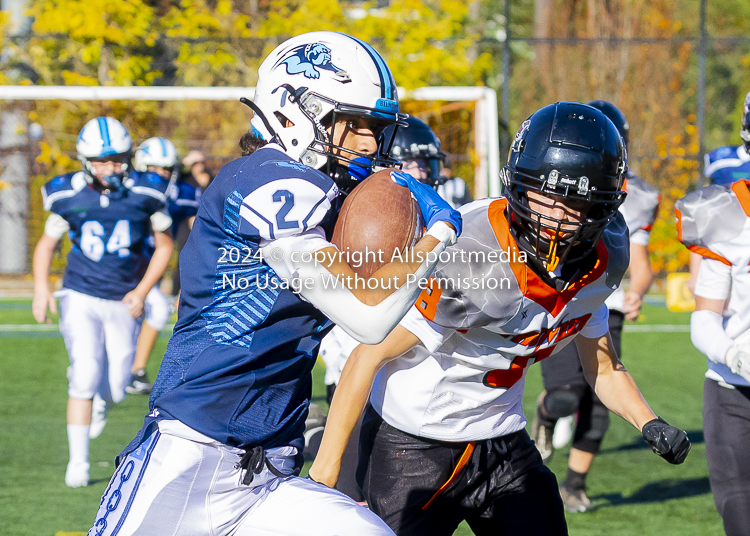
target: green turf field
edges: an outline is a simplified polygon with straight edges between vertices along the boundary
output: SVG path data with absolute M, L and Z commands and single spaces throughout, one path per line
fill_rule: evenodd
M 588 479 L 590 497 L 600 508 L 592 513 L 568 515 L 570 535 L 640 536 L 645 535 L 711 536 L 724 534 L 710 493 L 701 428 L 702 387 L 706 361 L 693 347 L 686 331 L 667 331 L 661 326 L 688 325 L 690 315 L 670 313 L 657 306 L 645 306 L 642 321 L 623 335 L 624 360 L 655 412 L 672 423 L 688 430 L 694 448 L 683 466 L 671 466 L 650 452 L 636 430 L 615 416 L 601 452 Z M 91 528 L 101 495 L 114 469 L 113 458 L 136 434 L 147 408 L 147 396 L 131 396 L 110 411 L 108 426 L 99 438 L 91 441 L 90 453 L 92 486 L 72 490 L 63 483 L 68 454 L 65 424 L 67 352 L 56 332 L 22 332 L 0 325 L 0 517 L 5 535 L 52 536 L 59 532 L 84 532 Z M 0 324 L 26 325 L 33 324 L 29 301 L 0 301 Z M 535 399 L 542 387 L 539 367 L 533 367 L 528 374 L 525 403 L 530 416 Z M 565 475 L 567 448 L 554 454 L 551 465 L 560 480 Z M 168 339 L 160 338 L 148 373 L 154 378 Z M 322 366 L 316 366 L 314 396 L 320 403 L 324 394 Z M 467 536 L 472 532 L 464 525 L 455 534 Z

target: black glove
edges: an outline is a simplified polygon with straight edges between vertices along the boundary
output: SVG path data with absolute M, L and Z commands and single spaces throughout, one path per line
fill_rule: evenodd
M 642 431 L 643 438 L 651 445 L 653 451 L 671 464 L 681 464 L 685 459 L 691 448 L 691 444 L 687 436 L 686 432 L 670 425 L 659 417 L 648 422 L 643 426 Z

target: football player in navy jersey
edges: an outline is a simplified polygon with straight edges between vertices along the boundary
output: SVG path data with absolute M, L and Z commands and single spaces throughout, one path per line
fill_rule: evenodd
M 51 212 L 35 250 L 33 262 L 35 290 L 32 308 L 37 322 L 48 322 L 47 309 L 56 314 L 56 302 L 48 283 L 50 262 L 58 241 L 67 233 L 72 241 L 61 291 L 55 294 L 60 298 L 60 326 L 70 358 L 67 422 L 70 456 L 65 479 L 69 487 L 87 486 L 89 477 L 88 448 L 94 395 L 99 393 L 105 401 L 118 402 L 122 400 L 129 380 L 145 297 L 166 268 L 172 249 L 172 241 L 168 231 L 172 221 L 164 210 L 167 181 L 152 173 L 136 173 L 129 168 L 133 141 L 121 122 L 109 117 L 99 117 L 88 122 L 79 135 L 76 148 L 84 170 L 55 177 L 42 188 L 45 209 Z M 144 241 L 153 230 L 156 248 L 149 263 L 144 262 Z
M 191 227 L 200 201 L 200 190 L 179 181 L 179 168 L 176 148 L 170 140 L 162 137 L 153 137 L 143 141 L 134 154 L 134 168 L 140 172 L 152 172 L 170 182 L 166 192 L 167 198 L 167 209 L 172 221 L 172 236 L 176 238 L 179 225 L 184 222 Z M 169 299 L 163 294 L 157 283 L 147 295 L 144 310 L 144 318 L 137 344 L 131 380 L 125 390 L 130 394 L 150 394 L 152 387 L 145 369 L 149 357 L 160 331 L 164 329 L 171 314 Z M 151 236 L 147 243 L 151 254 L 153 238 Z
M 203 195 L 192 232 L 181 255 L 181 296 L 178 319 L 151 396 L 150 411 L 139 434 L 118 458 L 118 467 L 102 500 L 90 535 L 170 534 L 263 535 L 381 535 L 392 533 L 379 518 L 340 493 L 296 476 L 301 468 L 304 425 L 311 397 L 312 371 L 320 340 L 335 322 L 360 341 L 380 342 L 411 307 L 421 289 L 404 283 L 407 276 L 426 277 L 437 262 L 436 256 L 460 234 L 461 218 L 430 188 L 402 173 L 391 173 L 395 182 L 408 187 L 420 206 L 428 231 L 414 247 L 415 260 L 385 264 L 369 281 L 377 287 L 365 292 L 361 286 L 325 286 L 322 281 L 336 276 L 355 277 L 352 268 L 328 240 L 340 205 L 340 189 L 353 187 L 373 166 L 391 163 L 383 133 L 386 126 L 403 122 L 393 77 L 381 56 L 368 44 L 339 32 L 316 32 L 297 36 L 281 44 L 261 64 L 253 107 L 253 126 L 269 144 L 224 166 Z M 310 261 L 312 254 L 328 259 L 323 264 Z M 433 252 L 424 262 L 418 257 Z

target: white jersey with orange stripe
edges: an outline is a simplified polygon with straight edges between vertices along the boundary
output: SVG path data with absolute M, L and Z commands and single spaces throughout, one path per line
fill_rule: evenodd
M 595 247 L 595 258 L 558 291 L 528 267 L 508 228 L 505 199 L 475 201 L 461 208 L 465 230 L 456 245 L 448 248 L 431 281 L 401 325 L 419 338 L 422 343 L 403 356 L 387 364 L 377 376 L 371 397 L 373 406 L 389 424 L 407 433 L 445 441 L 470 441 L 502 436 L 522 429 L 526 423 L 522 403 L 525 374 L 530 365 L 553 354 L 580 334 L 594 339 L 608 332 L 608 313 L 604 301 L 618 285 L 628 263 L 627 230 L 621 214 L 614 220 Z
M 741 180 L 727 185 L 711 185 L 693 192 L 676 202 L 675 209 L 677 217 L 678 238 L 690 250 L 706 258 L 716 260 L 727 268 L 722 275 L 727 280 L 722 295 L 729 293 L 724 312 L 723 326 L 727 336 L 735 340 L 750 338 L 750 180 Z M 709 371 L 706 377 L 730 383 L 746 384 L 738 376 L 731 373 L 725 365 L 709 360 Z M 711 299 L 715 296 L 703 296 Z

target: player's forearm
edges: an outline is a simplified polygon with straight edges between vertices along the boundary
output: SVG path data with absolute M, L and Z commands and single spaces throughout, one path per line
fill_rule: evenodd
M 49 291 L 49 272 L 55 248 L 57 244 L 58 240 L 43 234 L 34 250 L 33 261 L 33 274 L 35 291 Z
M 608 334 L 598 339 L 589 339 L 579 336 L 576 342 L 587 382 L 591 385 L 597 395 L 607 408 L 625 420 L 629 422 L 640 431 L 644 424 L 656 417 L 646 402 L 634 380 L 616 356 L 613 349 L 610 335 Z
M 647 247 L 639 244 L 631 244 L 630 285 L 629 291 L 637 293 L 641 298 L 645 295 L 651 284 L 653 276 Z
M 169 236 L 165 235 L 162 239 L 158 240 L 152 257 L 145 273 L 135 290 L 144 298 L 162 276 L 167 267 L 173 251 L 173 241 Z
M 310 471 L 310 475 L 313 479 L 330 487 L 334 487 L 337 482 L 342 458 L 352 432 L 367 402 L 379 363 L 366 354 L 374 347 L 360 345 L 354 351 L 346 363 L 332 401 L 320 447 Z

